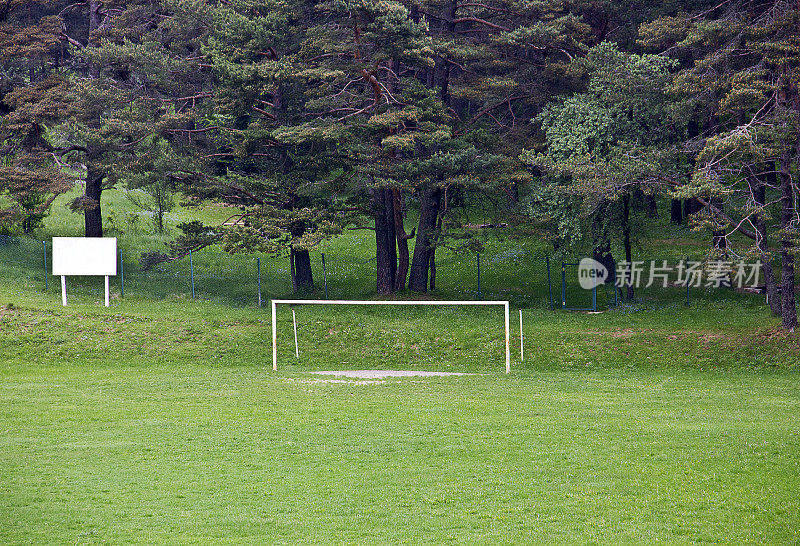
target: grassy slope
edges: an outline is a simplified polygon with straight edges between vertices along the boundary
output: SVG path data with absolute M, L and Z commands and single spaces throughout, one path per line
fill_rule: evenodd
M 63 309 L 53 285 L 45 292 L 30 261 L 8 259 L 0 272 L 0 543 L 265 541 L 270 542 L 637 542 L 670 541 L 795 542 L 800 540 L 800 433 L 796 417 L 800 408 L 800 336 L 781 334 L 759 300 L 745 296 L 708 294 L 684 309 L 679 293 L 596 315 L 544 311 L 541 265 L 530 265 L 543 246 L 530 240 L 524 253 L 491 239 L 497 258 L 484 260 L 485 291 L 525 307 L 526 362 L 520 362 L 515 340 L 511 376 L 502 375 L 501 320 L 496 310 L 410 309 L 298 309 L 301 361 L 294 360 L 289 310 L 279 315 L 280 372 L 270 371 L 269 312 L 248 302 L 208 290 L 195 302 L 163 277 L 131 277 L 132 288 L 108 310 L 100 306 L 97 281 L 71 280 L 71 306 Z M 336 274 L 336 257 L 351 265 L 370 253 L 369 235 L 359 231 L 329 245 L 335 290 L 354 297 L 370 295 L 371 264 Z M 340 368 L 417 368 L 477 372 L 479 376 L 372 383 L 319 381 L 305 371 Z M 470 278 L 470 259 L 443 260 L 441 297 L 457 297 Z M 286 295 L 286 280 L 267 278 L 268 292 Z M 678 228 L 663 227 L 665 235 L 697 246 Z M 144 242 L 128 233 L 121 235 L 122 248 Z

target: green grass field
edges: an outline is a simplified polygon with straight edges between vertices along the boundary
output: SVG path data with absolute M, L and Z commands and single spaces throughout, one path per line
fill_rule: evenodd
M 206 259 L 230 270 L 192 299 L 174 269 L 144 274 L 131 262 L 131 286 L 105 309 L 98 279 L 70 279 L 70 306 L 62 309 L 57 285 L 45 290 L 37 240 L 70 233 L 79 217 L 54 216 L 36 238 L 0 248 L 0 543 L 486 543 L 796 543 L 800 541 L 800 335 L 782 333 L 759 297 L 698 290 L 687 309 L 679 291 L 648 294 L 637 302 L 595 314 L 547 311 L 541 243 L 487 238 L 496 258 L 485 262 L 485 297 L 512 300 L 512 373 L 505 375 L 500 310 L 473 308 L 297 308 L 300 360 L 294 354 L 291 314 L 286 307 L 279 311 L 279 372 L 272 372 L 269 307 L 257 308 L 252 290 L 240 280 L 253 256 L 227 257 L 210 248 Z M 370 239 L 363 231 L 329 243 L 326 251 L 352 266 L 332 283 L 333 296 L 371 297 L 373 264 L 355 266 L 369 257 Z M 468 372 L 467 376 L 360 380 L 311 375 L 310 370 L 389 369 Z M 471 258 L 444 257 L 439 298 L 471 297 Z M 266 258 L 265 297 L 290 295 L 281 260 Z M 121 227 L 120 246 L 129 253 L 163 239 Z M 683 247 L 652 247 L 641 252 L 679 252 L 701 245 L 690 235 L 665 226 L 664 238 L 681 238 Z M 525 362 L 519 361 L 518 307 L 525 317 Z

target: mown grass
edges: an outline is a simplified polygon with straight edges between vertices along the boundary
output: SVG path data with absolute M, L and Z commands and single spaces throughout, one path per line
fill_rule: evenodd
M 7 543 L 186 542 L 631 542 L 670 541 L 794 542 L 800 539 L 800 430 L 795 419 L 800 408 L 799 337 L 782 334 L 731 305 L 677 310 L 669 323 L 670 310 L 590 315 L 524 311 L 527 359 L 520 363 L 515 341 L 511 376 L 504 375 L 500 315 L 497 310 L 297 308 L 301 359 L 295 360 L 290 312 L 279 313 L 279 373 L 271 372 L 269 311 L 200 302 L 134 304 L 123 300 L 107 310 L 94 304 L 48 306 L 35 294 L 0 314 L 2 448 L 0 457 L 0 539 Z M 470 372 L 480 375 L 443 378 L 329 382 L 307 371 L 345 368 L 416 369 Z
M 32 362 L 9 363 L 3 367 L 0 536 L 7 543 L 120 542 L 506 542 L 670 541 L 792 542 L 798 540 L 800 509 L 796 495 L 800 448 L 796 422 L 800 393 L 795 375 L 747 370 L 712 373 L 695 369 L 577 369 L 527 370 L 454 378 L 326 383 L 293 368 L 274 374 L 259 360 L 237 363 L 173 352 L 168 339 L 158 342 L 163 359 L 129 350 L 74 362 L 59 349 Z
M 547 311 L 543 243 L 528 239 L 508 240 L 489 234 L 482 267 L 484 298 L 512 299 L 512 374 L 504 375 L 501 311 L 487 308 L 296 308 L 301 358 L 295 359 L 290 309 L 279 309 L 279 372 L 271 371 L 270 309 L 256 306 L 250 256 L 226 257 L 214 249 L 199 257 L 198 298 L 192 301 L 184 270 L 175 267 L 145 274 L 131 264 L 124 298 L 117 283 L 111 309 L 102 307 L 102 283 L 95 279 L 69 279 L 70 306 L 62 309 L 57 285 L 44 290 L 44 274 L 35 261 L 41 242 L 21 240 L 0 249 L 0 534 L 2 543 L 189 543 L 244 542 L 289 543 L 509 543 L 796 542 L 800 540 L 800 426 L 800 335 L 782 333 L 759 298 L 727 291 L 697 290 L 688 309 L 682 291 L 668 289 L 598 314 Z M 374 297 L 370 234 L 358 231 L 326 244 L 332 297 Z M 473 256 L 442 253 L 438 298 L 474 297 Z M 354 368 L 458 371 L 476 375 L 367 381 L 325 378 L 307 372 Z M 290 295 L 283 259 L 265 259 L 264 298 Z M 147 241 L 123 229 L 119 242 L 127 255 Z M 520 361 L 517 310 L 523 308 L 526 361 Z M 37 235 L 77 235 L 48 228 Z

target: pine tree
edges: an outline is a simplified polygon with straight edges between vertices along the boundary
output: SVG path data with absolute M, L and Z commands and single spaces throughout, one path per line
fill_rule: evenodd
M 0 195 L 4 196 L 10 205 L 0 212 L 0 230 L 9 231 L 20 229 L 24 232 L 31 232 L 46 215 L 54 199 L 62 193 L 70 189 L 77 173 L 69 173 L 52 143 L 48 128 L 70 104 L 68 87 L 58 68 L 63 61 L 60 19 L 54 14 L 64 3 L 36 1 L 24 2 L 11 0 L 0 3 L 0 56 L 2 67 L 0 79 L 0 140 L 2 144 L 3 161 L 0 167 Z
M 609 41 L 590 49 L 586 58 L 573 62 L 573 68 L 588 85 L 585 90 L 549 104 L 536 118 L 546 136 L 545 152 L 527 151 L 521 155 L 525 161 L 549 174 L 551 198 L 536 202 L 541 212 L 561 215 L 562 230 L 567 230 L 562 239 L 575 245 L 587 237 L 597 260 L 613 266 L 614 260 L 608 258 L 611 240 L 622 242 L 626 262 L 632 262 L 632 204 L 637 196 L 658 193 L 670 179 L 668 174 L 674 161 L 668 145 L 670 134 L 667 97 L 664 90 L 670 78 L 670 61 L 661 56 L 624 53 Z M 578 196 L 582 207 L 554 211 L 552 198 L 560 194 Z M 578 213 L 585 218 L 575 227 L 577 220 L 568 216 Z M 628 297 L 633 298 L 633 285 L 628 281 Z
M 798 22 L 800 3 L 739 1 L 717 6 L 699 13 L 665 17 L 643 27 L 645 44 L 663 49 L 684 60 L 684 69 L 676 80 L 675 93 L 679 100 L 678 116 L 699 119 L 702 131 L 686 145 L 692 177 L 679 188 L 681 196 L 694 198 L 705 206 L 705 214 L 699 217 L 715 233 L 715 245 L 731 252 L 758 257 L 763 261 L 768 295 L 773 311 L 781 314 L 784 327 L 793 331 L 797 323 L 794 289 L 794 250 L 798 227 L 796 203 L 798 190 L 790 172 L 798 160 L 797 146 L 800 110 L 796 81 L 800 64 Z M 777 297 L 777 282 L 771 266 L 767 222 L 779 216 L 778 231 L 781 249 L 781 298 Z M 753 240 L 753 247 L 740 250 L 731 248 L 733 231 Z M 769 202 L 780 201 L 780 212 L 776 214 Z M 778 183 L 773 182 L 777 172 Z

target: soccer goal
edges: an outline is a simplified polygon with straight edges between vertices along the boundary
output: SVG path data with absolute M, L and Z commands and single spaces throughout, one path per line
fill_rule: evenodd
M 506 373 L 510 373 L 510 338 L 509 315 L 509 301 L 393 301 L 349 300 L 288 300 L 272 299 L 271 303 L 272 323 L 272 344 L 273 370 L 277 372 L 277 306 L 281 304 L 296 305 L 387 305 L 396 306 L 400 305 L 415 306 L 502 306 L 504 313 L 505 339 L 505 357 Z

